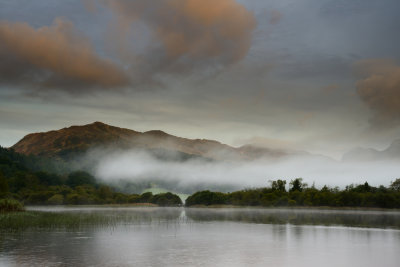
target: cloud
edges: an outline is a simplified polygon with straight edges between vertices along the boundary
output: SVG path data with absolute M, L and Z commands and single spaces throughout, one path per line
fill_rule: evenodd
M 356 73 L 362 77 L 357 83 L 357 92 L 362 101 L 373 111 L 373 116 L 370 121 L 373 127 L 396 127 L 400 122 L 400 66 L 397 65 L 392 61 L 384 59 L 369 59 L 367 60 L 363 60 L 356 63 Z
M 336 84 L 329 84 L 331 85 L 325 86 L 323 87 L 322 90 L 325 94 L 330 94 L 337 90 L 340 87 Z
M 279 22 L 283 16 L 283 14 L 277 10 L 273 10 L 270 12 L 270 16 L 269 23 L 273 25 L 274 25 L 278 23 L 279 23 Z
M 76 30 L 71 22 L 60 19 L 56 19 L 52 26 L 46 26 L 36 29 L 26 23 L 12 23 L 5 21 L 0 21 L 0 84 L 9 84 L 14 85 L 18 84 L 32 88 L 37 88 L 60 89 L 72 92 L 85 88 L 95 87 L 98 88 L 105 88 L 118 87 L 127 85 L 129 81 L 123 70 L 110 61 L 102 58 L 98 56 L 89 41 Z
M 106 1 L 84 0 L 86 10 L 96 16 L 102 16 L 104 10 L 111 10 L 114 18 L 109 28 L 104 29 L 106 46 L 98 45 L 110 50 L 102 51 L 112 54 L 114 62 L 98 54 L 88 38 L 74 27 L 72 22 L 57 18 L 52 25 L 36 28 L 26 23 L 18 22 L 0 21 L 0 85 L 8 85 L 30 89 L 35 93 L 54 90 L 78 94 L 90 92 L 94 89 L 115 89 L 123 87 L 136 88 L 155 87 L 170 82 L 171 75 L 188 74 L 196 74 L 201 80 L 205 77 L 211 77 L 226 67 L 242 60 L 247 54 L 250 48 L 253 31 L 257 24 L 252 13 L 234 0 L 168 0 Z M 102 10 L 101 5 L 108 8 Z
M 237 62 L 243 59 L 249 50 L 252 38 L 252 33 L 256 25 L 255 17 L 245 7 L 233 0 L 155 0 L 151 1 L 145 0 L 129 1 L 118 0 L 114 1 L 104 1 L 105 5 L 111 8 L 118 19 L 118 25 L 115 29 L 112 42 L 118 44 L 119 51 L 126 50 L 126 58 L 132 58 L 131 52 L 127 47 L 126 43 L 130 39 L 128 35 L 132 32 L 133 25 L 144 28 L 151 33 L 151 39 L 143 54 L 133 59 L 136 63 L 141 62 L 141 68 L 147 69 L 148 73 L 160 72 L 165 73 L 179 73 L 201 69 L 209 71 L 211 67 L 218 69 Z M 139 34 L 140 39 L 144 39 L 146 35 L 142 30 Z
M 96 2 L 95 0 L 83 0 L 82 2 L 86 10 L 91 13 L 96 13 L 98 11 L 97 7 Z
M 145 151 L 137 150 L 116 150 L 103 151 L 99 150 L 91 151 L 82 161 L 88 161 L 94 163 L 94 173 L 96 177 L 108 182 L 115 182 L 121 180 L 127 180 L 133 182 L 147 181 L 152 182 L 163 181 L 171 183 L 177 191 L 181 191 L 199 185 L 203 185 L 205 190 L 215 186 L 220 190 L 228 185 L 236 189 L 240 189 L 252 187 L 264 187 L 268 185 L 268 180 L 283 179 L 290 180 L 301 177 L 309 184 L 315 183 L 318 188 L 324 185 L 343 187 L 351 183 L 363 183 L 367 181 L 372 185 L 388 184 L 397 177 L 400 170 L 400 166 L 396 161 L 362 162 L 340 162 L 321 157 L 295 156 L 273 161 L 268 160 L 244 161 L 206 161 L 199 159 L 194 159 L 183 161 L 160 159 Z

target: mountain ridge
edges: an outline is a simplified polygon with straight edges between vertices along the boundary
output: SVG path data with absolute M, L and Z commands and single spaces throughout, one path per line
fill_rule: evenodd
M 378 161 L 391 159 L 392 160 L 396 159 L 400 159 L 400 139 L 396 139 L 386 148 L 382 150 L 378 150 L 373 148 L 368 148 L 358 147 L 351 150 L 344 154 L 341 161 Z
M 153 130 L 142 132 L 124 128 L 108 125 L 98 121 L 93 123 L 84 125 L 66 127 L 61 129 L 44 132 L 31 133 L 25 136 L 11 147 L 14 151 L 27 155 L 31 154 L 41 156 L 56 157 L 64 151 L 84 151 L 92 147 L 99 145 L 115 145 L 124 147 L 148 149 L 151 148 L 161 148 L 169 150 L 174 150 L 188 154 L 204 156 L 205 157 L 218 158 L 223 157 L 217 155 L 217 151 L 229 154 L 233 154 L 237 153 L 235 148 L 214 140 L 202 139 L 191 139 L 179 137 L 172 135 L 160 130 Z
M 167 151 L 178 152 L 210 159 L 221 160 L 251 160 L 264 158 L 275 159 L 290 156 L 313 156 L 310 153 L 301 151 L 290 151 L 286 150 L 265 148 L 250 144 L 237 147 L 230 146 L 215 140 L 203 139 L 192 139 L 175 136 L 167 133 L 161 130 L 153 130 L 141 132 L 125 128 L 121 128 L 97 121 L 90 124 L 66 127 L 62 129 L 28 134 L 11 147 L 14 151 L 27 155 L 31 154 L 56 158 L 64 158 L 72 153 L 79 152 L 84 152 L 91 148 L 98 146 L 114 146 L 124 149 L 145 149 L 143 150 L 159 149 Z

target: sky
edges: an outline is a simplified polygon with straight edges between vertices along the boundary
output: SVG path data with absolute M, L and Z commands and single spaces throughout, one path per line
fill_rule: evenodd
M 53 1 L 49 0 L 0 0 L 0 146 L 11 146 L 28 133 L 58 129 L 72 125 L 81 125 L 98 121 L 139 131 L 158 129 L 180 137 L 213 139 L 234 146 L 251 143 L 266 147 L 309 151 L 337 158 L 354 147 L 368 147 L 383 149 L 400 136 L 400 21 L 398 0 L 182 0 L 116 0 L 112 1 L 78 0 Z

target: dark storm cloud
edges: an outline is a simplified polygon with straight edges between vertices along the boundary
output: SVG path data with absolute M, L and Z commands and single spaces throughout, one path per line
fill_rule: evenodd
M 0 84 L 18 85 L 35 88 L 61 89 L 71 91 L 92 87 L 109 88 L 127 85 L 129 81 L 123 70 L 118 67 L 110 61 L 106 60 L 97 55 L 94 49 L 86 38 L 76 31 L 72 23 L 61 19 L 56 19 L 52 25 L 35 29 L 26 23 L 12 23 L 5 21 L 0 22 Z
M 211 77 L 228 66 L 241 61 L 247 54 L 251 45 L 253 31 L 256 26 L 255 17 L 245 7 L 234 0 L 221 0 L 216 2 L 209 0 L 186 0 L 128 1 L 119 0 L 115 1 L 83 1 L 82 9 L 90 12 L 92 18 L 103 15 L 111 10 L 115 18 L 113 26 L 107 27 L 105 22 L 98 25 L 106 38 L 95 40 L 96 50 L 87 36 L 93 37 L 90 32 L 83 33 L 77 30 L 72 22 L 56 19 L 51 26 L 31 26 L 38 25 L 6 20 L 0 21 L 0 84 L 28 88 L 36 92 L 43 90 L 65 91 L 78 94 L 90 92 L 94 89 L 114 89 L 124 87 L 136 90 L 140 88 L 153 88 L 162 84 L 166 86 L 168 75 L 189 74 Z M 107 52 L 113 56 L 113 61 L 98 55 L 96 51 Z M 113 46 L 114 50 L 104 50 L 104 41 L 108 49 Z
M 357 82 L 357 92 L 363 102 L 372 110 L 373 114 L 371 121 L 372 125 L 378 127 L 395 127 L 399 126 L 400 120 L 400 67 L 390 60 L 380 59 L 370 59 L 359 61 L 356 65 L 357 73 L 363 77 Z

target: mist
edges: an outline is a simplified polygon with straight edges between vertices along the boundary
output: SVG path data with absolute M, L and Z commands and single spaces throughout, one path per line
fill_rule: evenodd
M 190 188 L 205 189 L 215 189 L 224 191 L 258 187 L 265 187 L 270 185 L 269 180 L 284 179 L 289 185 L 290 180 L 301 177 L 310 186 L 314 184 L 318 189 L 325 185 L 342 188 L 351 184 L 359 184 L 367 182 L 373 186 L 388 185 L 400 175 L 400 165 L 396 161 L 348 162 L 336 161 L 325 157 L 315 156 L 291 156 L 279 159 L 261 159 L 253 161 L 239 160 L 219 161 L 196 158 L 178 161 L 172 151 L 167 158 L 161 158 L 148 151 L 137 149 L 126 150 L 118 149 L 105 151 L 98 148 L 87 154 L 87 158 L 96 158 L 93 170 L 95 176 L 104 182 L 113 184 L 119 181 L 138 182 L 148 181 L 153 182 L 159 181 L 173 185 L 174 189 L 186 191 Z

